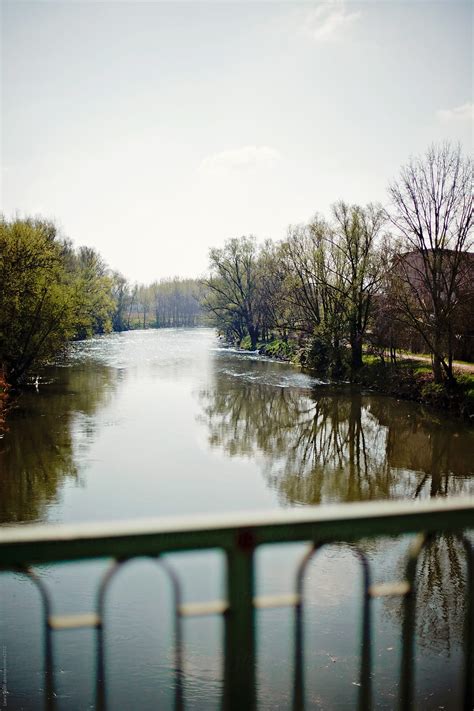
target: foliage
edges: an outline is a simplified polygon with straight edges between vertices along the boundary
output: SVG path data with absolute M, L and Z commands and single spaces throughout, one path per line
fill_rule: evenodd
M 369 204 L 365 208 L 355 205 L 349 205 L 341 201 L 333 205 L 334 227 L 331 248 L 337 258 L 333 260 L 339 272 L 338 276 L 343 290 L 342 295 L 343 315 L 347 325 L 348 339 L 351 350 L 351 366 L 354 371 L 361 367 L 363 340 L 371 317 L 374 297 L 379 290 L 382 274 L 382 268 L 377 241 L 385 221 L 385 216 L 381 206 Z
M 385 218 L 380 207 L 371 205 L 364 208 L 340 202 L 333 206 L 334 219 L 331 224 L 317 215 L 310 224 L 290 227 L 287 239 L 277 244 L 268 242 L 258 246 L 253 238 L 244 237 L 226 242 L 223 248 L 210 250 L 210 277 L 204 283 L 206 288 L 203 306 L 212 316 L 214 325 L 230 340 L 243 346 L 248 338 L 253 351 L 260 339 L 266 342 L 280 338 L 285 343 L 290 335 L 306 341 L 305 363 L 320 371 L 338 377 L 346 373 L 347 344 L 352 356 L 352 368 L 357 369 L 362 364 L 362 343 L 369 323 L 374 295 L 380 282 L 380 265 L 375 244 Z
M 322 329 L 317 329 L 313 337 L 309 342 L 305 357 L 305 365 L 313 369 L 320 375 L 324 376 L 329 374 L 334 357 L 332 343 L 330 335 Z
M 164 279 L 151 285 L 152 297 L 152 306 L 154 313 L 154 327 L 194 327 L 200 322 L 201 310 L 199 302 L 199 285 L 196 279 L 182 279 L 175 277 L 171 279 Z
M 163 279 L 147 285 L 143 284 L 135 285 L 128 298 L 128 313 L 122 317 L 123 328 L 145 328 L 152 327 L 157 328 L 168 327 L 194 327 L 200 324 L 202 314 L 199 299 L 200 286 L 198 280 L 175 278 L 169 279 Z
M 298 346 L 297 341 L 279 338 L 272 338 L 274 339 L 258 341 L 255 349 L 258 350 L 259 354 L 267 356 L 270 358 L 286 361 L 294 361 L 295 363 L 298 353 Z M 243 350 L 252 351 L 252 345 L 250 336 L 246 335 L 240 343 L 240 348 Z
M 377 240 L 384 221 L 383 211 L 377 206 L 369 205 L 364 208 L 342 202 L 333 205 L 333 219 L 330 223 L 318 215 L 308 224 L 290 228 L 287 240 L 282 243 L 281 252 L 285 279 L 280 301 L 287 304 L 293 315 L 290 328 L 299 329 L 309 341 L 306 356 L 307 363 L 322 373 L 331 372 L 339 377 L 346 371 L 347 350 L 346 345 L 350 348 L 351 366 L 355 371 L 361 366 L 363 339 L 368 327 L 373 305 L 373 296 L 378 290 L 381 272 L 377 249 Z
M 419 366 L 414 369 L 414 374 L 418 376 L 422 376 L 431 375 L 432 373 L 432 368 L 428 366 Z
M 424 156 L 411 160 L 390 188 L 392 203 L 390 213 L 375 204 L 361 206 L 339 201 L 333 205 L 329 221 L 318 214 L 308 223 L 289 227 L 287 238 L 277 243 L 268 241 L 258 246 L 253 236 L 230 240 L 223 247 L 210 251 L 210 276 L 204 283 L 202 303 L 211 323 L 231 341 L 254 350 L 260 341 L 294 341 L 302 363 L 322 374 L 355 379 L 363 364 L 364 349 L 384 363 L 388 360 L 395 365 L 401 348 L 424 350 L 431 356 L 436 384 L 446 381 L 453 388 L 456 380 L 453 363 L 456 353 L 468 359 L 474 332 L 474 256 L 472 252 L 472 200 L 470 188 L 472 162 L 461 155 L 460 149 L 445 144 L 430 148 Z M 383 233 L 388 223 L 395 229 L 393 234 Z
M 427 382 L 421 389 L 421 396 L 423 401 L 428 402 L 428 401 L 432 404 L 438 404 L 438 406 L 442 406 L 444 400 L 445 390 L 442 384 L 433 382 Z
M 70 340 L 87 338 L 92 335 L 124 330 L 132 327 L 196 325 L 200 314 L 197 280 L 165 280 L 148 285 L 130 285 L 125 277 L 118 272 L 111 272 L 97 251 L 89 247 L 74 248 L 70 241 L 60 236 L 54 223 L 40 219 L 16 219 L 9 221 L 2 217 L 0 221 L 0 372 L 9 385 L 18 387 L 34 369 L 58 355 Z
M 451 386 L 447 383 L 436 383 L 434 377 L 432 368 L 415 361 L 401 361 L 397 363 L 382 363 L 374 359 L 364 357 L 364 364 L 357 375 L 356 382 L 362 385 L 398 398 L 417 401 L 427 406 L 439 409 L 472 421 L 474 414 L 474 374 L 466 373 L 457 373 L 457 381 L 455 386 Z
M 0 219 L 0 367 L 9 385 L 18 385 L 33 368 L 58 354 L 71 339 L 132 328 L 195 326 L 202 323 L 215 326 L 230 342 L 280 358 L 295 359 L 325 375 L 355 379 L 368 365 L 362 361 L 364 350 L 385 365 L 387 356 L 394 367 L 400 348 L 426 350 L 432 359 L 435 384 L 457 385 L 453 359 L 457 353 L 467 359 L 474 332 L 474 262 L 472 232 L 471 160 L 463 157 L 459 149 L 446 144 L 430 148 L 423 157 L 412 159 L 390 187 L 391 213 L 374 204 L 363 206 L 338 201 L 332 207 L 330 220 L 317 214 L 309 223 L 289 227 L 286 239 L 258 244 L 253 235 L 231 239 L 209 252 L 209 275 L 201 280 L 170 278 L 148 284 L 130 284 L 122 274 L 110 271 L 100 255 L 89 247 L 73 248 L 70 242 L 60 236 L 54 224 L 42 219 Z M 415 397 L 432 401 L 442 392 L 433 387 L 421 388 L 430 372 L 414 372 L 405 384 L 404 369 L 398 371 L 396 388 L 415 387 Z M 389 219 L 396 233 L 381 234 Z M 465 401 L 470 389 L 460 384 Z M 451 394 L 456 401 L 460 388 Z
M 77 317 L 74 280 L 65 268 L 66 245 L 58 239 L 54 224 L 35 220 L 15 220 L 11 224 L 3 220 L 0 224 L 0 353 L 2 369 L 8 382 L 16 385 L 23 378 L 32 366 L 56 354 L 75 333 Z
M 128 315 L 130 311 L 130 307 L 132 296 L 131 290 L 127 280 L 120 272 L 114 271 L 110 274 L 111 285 L 109 290 L 114 303 L 114 309 L 112 315 L 112 329 L 119 332 L 126 330 L 128 326 Z
M 259 345 L 259 352 L 262 354 L 274 359 L 287 360 L 294 361 L 298 354 L 298 349 L 296 341 L 292 340 L 276 338 L 268 342 Z
M 100 257 L 92 250 L 83 247 L 76 253 L 65 239 L 61 239 L 54 224 L 40 219 L 18 219 L 8 222 L 2 218 L 0 222 L 0 357 L 1 369 L 7 382 L 14 386 L 20 384 L 31 370 L 58 354 L 70 340 L 109 329 L 113 303 L 110 293 L 110 284 Z
M 258 256 L 258 249 L 254 237 L 240 237 L 242 238 L 228 240 L 222 248 L 214 248 L 210 250 L 210 260 L 211 274 L 203 283 L 204 290 L 202 304 L 205 310 L 212 315 L 216 326 L 230 339 L 240 344 L 245 336 L 249 336 L 252 350 L 255 350 L 261 329 L 261 319 Z
M 108 274 L 108 270 L 102 258 L 95 250 L 88 247 L 81 247 L 71 254 L 69 266 L 71 276 L 75 284 L 75 292 L 77 315 L 75 339 L 84 339 L 96 333 L 106 333 L 111 331 L 113 315 L 116 307 L 112 292 L 113 280 Z

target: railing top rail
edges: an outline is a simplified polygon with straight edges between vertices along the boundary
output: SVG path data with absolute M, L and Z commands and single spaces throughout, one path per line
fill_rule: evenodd
M 269 543 L 307 541 L 348 541 L 364 537 L 409 533 L 417 531 L 456 531 L 474 527 L 474 496 L 424 501 L 376 502 L 329 505 L 288 510 L 167 517 L 129 521 L 93 522 L 73 524 L 39 524 L 16 526 L 0 526 L 0 567 L 29 563 L 70 561 L 86 558 L 109 557 L 123 558 L 140 555 L 157 555 L 161 553 L 198 549 L 221 548 L 230 550 L 236 546 L 254 546 Z

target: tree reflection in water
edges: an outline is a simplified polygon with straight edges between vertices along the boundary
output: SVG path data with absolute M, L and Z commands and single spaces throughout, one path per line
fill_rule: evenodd
M 455 534 L 438 534 L 429 541 L 419 556 L 416 581 L 417 599 L 416 629 L 418 646 L 434 652 L 443 652 L 449 656 L 454 646 L 462 644 L 466 606 L 467 580 L 467 556 L 463 541 Z M 388 614 L 402 624 L 402 606 L 399 598 L 384 598 L 384 607 Z M 403 580 L 406 560 L 404 556 L 397 561 L 395 574 L 397 579 Z
M 9 419 L 10 427 L 0 442 L 0 523 L 7 523 L 39 521 L 44 518 L 47 507 L 56 501 L 61 486 L 67 478 L 79 479 L 77 448 L 81 446 L 78 441 L 77 427 L 81 428 L 85 445 L 93 439 L 95 426 L 92 416 L 98 409 L 106 404 L 115 388 L 117 371 L 97 363 L 92 370 L 78 367 L 48 369 L 49 382 L 40 386 L 40 396 L 32 389 L 24 393 L 19 399 Z
M 200 399 L 203 413 L 201 419 L 208 428 L 208 439 L 211 446 L 221 448 L 231 456 L 258 457 L 263 459 L 263 473 L 271 487 L 279 492 L 282 503 L 297 504 L 317 504 L 325 502 L 412 498 L 474 492 L 474 471 L 467 463 L 474 444 L 474 433 L 454 422 L 441 421 L 411 403 L 398 402 L 394 399 L 370 394 L 366 395 L 349 388 L 338 391 L 329 387 L 307 390 L 269 386 L 229 377 L 220 372 L 216 377 L 214 388 L 200 391 Z
M 262 462 L 262 472 L 269 485 L 277 491 L 282 504 L 298 505 L 385 499 L 410 499 L 474 493 L 474 471 L 470 465 L 469 452 L 473 451 L 474 433 L 460 423 L 444 420 L 412 403 L 399 402 L 392 398 L 363 393 L 353 388 L 319 387 L 313 390 L 269 386 L 220 373 L 216 374 L 214 386 L 199 393 L 202 410 L 201 420 L 208 429 L 208 440 L 212 447 L 221 448 L 231 456 L 250 457 Z M 465 605 L 466 565 L 463 545 L 453 535 L 439 535 L 421 553 L 418 569 L 418 637 L 421 642 L 448 652 L 454 640 L 460 643 Z M 386 610 L 398 616 L 401 608 L 397 601 L 387 599 Z M 403 580 L 405 557 L 396 564 L 398 577 Z M 366 549 L 374 550 L 380 546 L 370 542 Z
M 437 536 L 423 551 L 420 557 L 417 577 L 418 633 L 419 643 L 450 652 L 453 641 L 460 643 L 462 639 L 465 608 L 466 580 L 466 551 L 461 541 L 452 534 Z

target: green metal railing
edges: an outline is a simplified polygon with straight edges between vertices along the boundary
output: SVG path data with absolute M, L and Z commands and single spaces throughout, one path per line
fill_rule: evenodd
M 170 577 L 174 596 L 175 654 L 174 706 L 177 711 L 184 710 L 183 683 L 183 620 L 188 617 L 219 614 L 224 620 L 224 677 L 223 708 L 227 711 L 253 711 L 257 708 L 256 687 L 255 611 L 263 608 L 290 607 L 294 610 L 294 657 L 293 710 L 304 710 L 304 702 L 303 585 L 309 562 L 324 545 L 339 542 L 353 542 L 360 539 L 403 534 L 417 534 L 411 543 L 403 580 L 373 585 L 369 559 L 359 547 L 353 547 L 362 568 L 362 614 L 358 708 L 367 711 L 372 707 L 371 620 L 372 600 L 385 596 L 401 596 L 403 601 L 402 646 L 399 692 L 399 709 L 411 709 L 413 704 L 417 563 L 421 552 L 435 534 L 450 532 L 457 535 L 465 549 L 467 570 L 466 605 L 463 646 L 464 650 L 463 691 L 464 709 L 473 709 L 474 651 L 474 571 L 473 548 L 465 532 L 474 529 L 474 498 L 423 502 L 354 504 L 272 512 L 137 521 L 129 523 L 63 525 L 42 525 L 0 528 L 0 569 L 24 573 L 34 582 L 42 598 L 45 633 L 45 706 L 50 711 L 55 709 L 55 686 L 52 635 L 58 630 L 95 627 L 97 637 L 96 708 L 103 711 L 107 706 L 105 658 L 106 648 L 104 611 L 109 583 L 128 560 L 144 556 L 156 559 Z M 39 564 L 111 557 L 115 559 L 99 583 L 96 608 L 89 614 L 57 616 L 52 614 L 49 591 L 32 566 Z M 179 579 L 162 555 L 167 553 L 221 548 L 226 556 L 227 599 L 205 603 L 183 604 Z M 298 568 L 293 592 L 287 595 L 256 597 L 254 593 L 255 551 L 261 545 L 309 541 L 309 546 Z

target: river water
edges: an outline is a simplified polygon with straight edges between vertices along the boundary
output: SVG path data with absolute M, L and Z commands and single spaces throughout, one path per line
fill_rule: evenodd
M 72 522 L 315 505 L 326 503 L 470 494 L 474 493 L 473 432 L 468 426 L 412 404 L 345 386 L 328 385 L 290 366 L 224 347 L 210 329 L 166 330 L 116 334 L 74 344 L 66 360 L 39 373 L 39 382 L 23 394 L 9 420 L 9 430 L 0 441 L 0 523 L 5 524 L 32 522 Z M 112 709 L 172 708 L 172 660 L 170 594 L 165 575 L 147 560 L 129 564 L 114 582 L 108 605 L 107 668 Z M 351 709 L 356 704 L 360 574 L 351 548 L 336 545 L 320 555 L 307 574 L 308 608 L 305 630 L 308 652 L 307 707 L 317 709 Z M 420 564 L 417 651 L 417 697 L 419 709 L 459 708 L 460 648 L 465 568 L 461 547 L 453 537 L 443 536 L 424 553 Z M 19 574 L 0 575 L 0 637 L 9 709 L 39 709 L 42 685 L 40 611 L 35 588 Z M 258 693 L 262 709 L 291 708 L 292 618 L 288 610 L 258 612 Z M 221 620 L 207 618 L 185 622 L 185 691 L 188 709 L 218 709 L 221 690 Z M 57 633 L 55 645 L 59 709 L 94 709 L 93 634 L 86 630 Z M 376 709 L 395 709 L 399 660 L 400 608 L 396 600 L 386 599 L 375 603 L 374 682 Z M 39 574 L 51 592 L 56 613 L 91 611 L 104 562 L 40 567 Z M 204 554 L 169 556 L 180 575 L 186 600 L 212 600 L 223 595 L 223 561 L 218 551 Z M 302 546 L 276 546 L 258 552 L 257 592 L 264 594 L 290 592 Z M 401 577 L 408 543 L 405 538 L 362 543 L 372 563 L 376 583 Z

